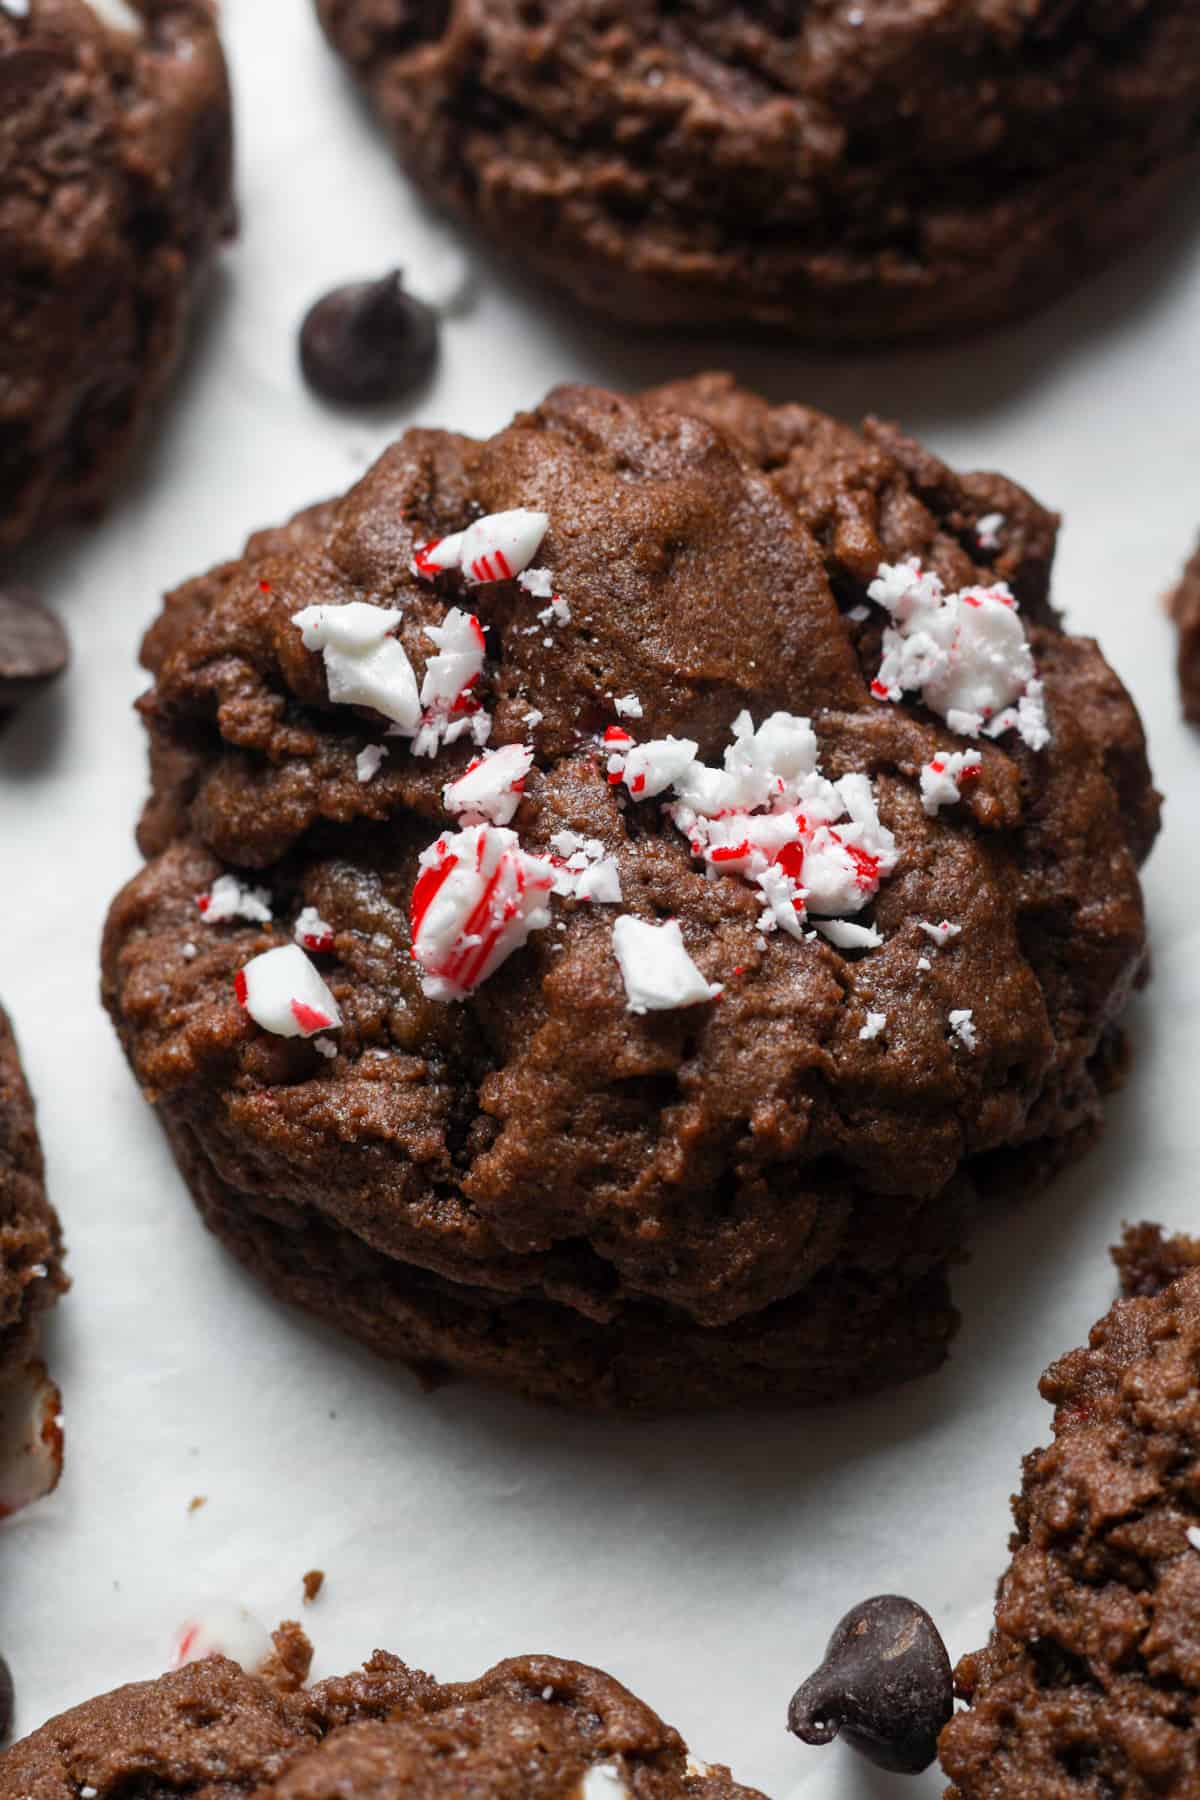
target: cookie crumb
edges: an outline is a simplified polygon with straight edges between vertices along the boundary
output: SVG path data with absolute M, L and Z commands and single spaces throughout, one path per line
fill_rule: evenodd
M 326 1579 L 324 1571 L 315 1569 L 306 1572 L 302 1578 L 304 1604 L 309 1605 L 315 1602 L 323 1587 Z

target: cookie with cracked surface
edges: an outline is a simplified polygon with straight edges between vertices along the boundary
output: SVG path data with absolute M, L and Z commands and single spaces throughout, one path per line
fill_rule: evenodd
M 94 516 L 113 492 L 137 436 L 164 391 L 185 341 L 193 297 L 231 223 L 231 102 L 213 10 L 206 0 L 97 0 L 31 0 L 20 6 L 0 3 L 0 549 L 32 538 L 61 521 Z
M 1179 582 L 1169 597 L 1168 606 L 1178 631 L 1177 673 L 1184 716 L 1194 724 L 1200 724 L 1200 547 L 1187 564 Z
M 986 1648 L 960 1661 L 955 1681 L 969 1708 L 943 1730 L 940 1759 L 952 1782 L 948 1800 L 1136 1800 L 1193 1795 L 1200 1784 L 1200 1500 L 1195 1479 L 1200 1440 L 1200 1402 L 1195 1375 L 1200 1349 L 1200 1272 L 1193 1271 L 1156 1296 L 1119 1300 L 1091 1332 L 1088 1347 L 1072 1351 L 1051 1367 L 1040 1383 L 1043 1397 L 1055 1407 L 1053 1443 L 1025 1457 L 1021 1492 L 1014 1502 L 1013 1558 L 999 1586 L 994 1629 Z
M 425 429 L 406 433 L 349 494 L 251 539 L 243 555 L 173 593 L 145 641 L 152 789 L 139 834 L 147 864 L 112 905 L 102 953 L 105 1003 L 207 1223 L 279 1294 L 332 1320 L 385 1355 L 469 1371 L 572 1406 L 658 1409 L 835 1399 L 935 1368 L 955 1327 L 946 1281 L 978 1199 L 1026 1192 L 1088 1146 L 1119 1068 L 1119 1017 L 1145 957 L 1138 870 L 1158 817 L 1135 709 L 1094 643 L 1065 633 L 1048 599 L 1056 519 L 1002 477 L 956 474 L 894 429 L 870 421 L 860 434 L 800 406 L 773 408 L 718 376 L 636 397 L 566 387 L 485 443 Z M 883 567 L 936 621 L 978 611 L 1036 671 L 1049 737 L 1030 716 L 972 738 L 940 689 L 872 691 L 887 656 L 906 656 L 903 615 L 868 597 Z M 459 559 L 512 514 L 543 519 L 534 568 L 474 581 Z M 428 634 L 460 641 L 462 714 L 416 715 L 448 656 Z M 975 758 L 950 800 L 927 788 L 930 770 Z M 377 633 L 369 650 L 345 650 L 349 626 Z M 486 751 L 460 733 L 473 720 L 491 730 Z M 462 932 L 447 951 L 430 942 L 457 917 Z
M 1109 0 L 1102 6 L 1014 0 L 793 5 L 527 0 L 316 0 L 325 33 L 372 101 L 406 168 L 425 193 L 590 310 L 654 326 L 779 328 L 815 341 L 844 344 L 973 330 L 1045 305 L 1148 231 L 1194 173 L 1200 91 L 1200 20 L 1188 0 Z
M 120 1689 L 66 1712 L 0 1756 L 0 1800 L 64 1800 L 90 1790 L 101 1800 L 138 1790 L 210 1800 L 370 1800 L 399 1792 L 419 1796 L 487 1795 L 492 1800 L 694 1800 L 763 1800 L 720 1767 L 690 1758 L 681 1737 L 612 1677 L 582 1665 L 548 1656 L 517 1657 L 500 1663 L 476 1681 L 445 1686 L 387 1653 L 377 1651 L 359 1672 L 302 1689 L 247 1673 L 224 1657 L 198 1662 L 152 1681 Z

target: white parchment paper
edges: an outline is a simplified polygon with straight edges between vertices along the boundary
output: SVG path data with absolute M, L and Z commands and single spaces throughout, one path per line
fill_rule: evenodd
M 594 325 L 478 255 L 479 301 L 446 327 L 440 375 L 415 406 L 365 418 L 330 413 L 308 396 L 296 375 L 294 324 L 324 286 L 400 263 L 418 273 L 442 253 L 437 228 L 416 208 L 379 135 L 318 34 L 307 0 L 226 0 L 226 33 L 237 88 L 242 226 L 163 427 L 107 520 L 28 564 L 72 630 L 76 662 L 68 679 L 0 736 L 0 989 L 18 1024 L 77 1285 L 49 1332 L 49 1353 L 65 1393 L 69 1465 L 59 1493 L 0 1533 L 0 1639 L 16 1670 L 21 1731 L 95 1692 L 163 1668 L 176 1625 L 210 1594 L 245 1602 L 267 1623 L 298 1612 L 302 1571 L 326 1569 L 327 1590 L 304 1615 L 326 1674 L 385 1646 L 447 1678 L 466 1678 L 506 1653 L 548 1650 L 609 1668 L 683 1730 L 695 1750 L 776 1796 L 845 1800 L 938 1793 L 936 1773 L 913 1782 L 872 1772 L 844 1750 L 806 1751 L 783 1732 L 784 1706 L 843 1610 L 871 1592 L 900 1589 L 929 1605 L 957 1654 L 984 1638 L 1021 1454 L 1047 1434 L 1035 1379 L 1049 1359 L 1080 1340 L 1115 1291 L 1106 1251 L 1126 1216 L 1196 1227 L 1200 1140 L 1196 827 L 1200 740 L 1179 724 L 1170 630 L 1159 604 L 1200 523 L 1200 235 L 1194 217 L 1049 316 L 973 345 L 835 362 L 783 350 L 642 339 Z M 164 588 L 237 550 L 248 531 L 348 485 L 395 431 L 413 420 L 487 433 L 564 377 L 633 386 L 708 365 L 728 365 L 775 397 L 898 418 L 958 465 L 1002 468 L 1066 514 L 1056 592 L 1075 628 L 1097 634 L 1144 710 L 1167 822 L 1146 876 L 1157 975 L 1133 1009 L 1136 1068 L 1112 1109 L 1106 1144 L 1038 1201 L 993 1219 L 956 1285 L 966 1322 L 945 1372 L 910 1388 L 819 1414 L 641 1424 L 562 1418 L 460 1383 L 424 1395 L 411 1378 L 270 1301 L 202 1230 L 96 1000 L 97 939 L 108 899 L 137 864 L 131 831 L 144 790 L 144 747 L 129 705 L 143 684 L 135 649 Z

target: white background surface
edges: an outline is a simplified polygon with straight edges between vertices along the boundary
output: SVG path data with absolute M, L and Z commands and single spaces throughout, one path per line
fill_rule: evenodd
M 843 1610 L 869 1593 L 896 1588 L 922 1600 L 942 1623 L 954 1655 L 984 1640 L 1021 1454 L 1049 1429 L 1034 1383 L 1047 1361 L 1082 1338 L 1115 1291 L 1106 1251 L 1125 1216 L 1196 1226 L 1197 790 L 1200 744 L 1178 721 L 1171 632 L 1158 603 L 1200 523 L 1200 233 L 1187 223 L 1047 317 L 973 346 L 835 363 L 780 349 L 743 354 L 724 344 L 649 343 L 595 326 L 482 261 L 479 303 L 445 330 L 440 375 L 418 405 L 369 419 L 326 412 L 295 374 L 294 323 L 325 285 L 431 256 L 435 240 L 301 0 L 226 0 L 226 33 L 237 91 L 242 229 L 163 427 L 107 521 L 28 565 L 74 635 L 70 677 L 0 736 L 0 991 L 14 1014 L 39 1106 L 53 1192 L 68 1230 L 75 1290 L 48 1334 L 52 1365 L 65 1391 L 69 1467 L 59 1493 L 0 1533 L 0 1639 L 16 1670 L 21 1730 L 107 1686 L 159 1671 L 178 1623 L 210 1594 L 244 1601 L 266 1622 L 297 1613 L 302 1571 L 325 1568 L 327 1591 L 306 1615 L 321 1674 L 347 1669 L 380 1644 L 449 1679 L 470 1677 L 503 1654 L 542 1649 L 606 1666 L 681 1728 L 695 1750 L 776 1796 L 852 1800 L 938 1793 L 940 1779 L 881 1776 L 844 1751 L 806 1751 L 783 1732 L 784 1706 Z M 1056 591 L 1075 628 L 1097 634 L 1142 706 L 1167 819 L 1147 877 L 1157 979 L 1133 1009 L 1136 1070 L 1112 1109 L 1106 1146 L 1032 1205 L 995 1218 L 956 1284 L 966 1323 L 944 1372 L 908 1389 L 820 1414 L 630 1425 L 561 1417 L 457 1383 L 425 1396 L 411 1378 L 271 1302 L 202 1230 L 97 1003 L 97 940 L 108 899 L 137 863 L 131 832 L 144 789 L 143 742 L 129 705 L 144 682 L 134 652 L 164 588 L 237 550 L 247 531 L 346 486 L 395 430 L 414 420 L 487 433 L 564 377 L 630 386 L 708 365 L 730 365 L 777 397 L 897 417 L 955 463 L 1003 469 L 1067 515 Z

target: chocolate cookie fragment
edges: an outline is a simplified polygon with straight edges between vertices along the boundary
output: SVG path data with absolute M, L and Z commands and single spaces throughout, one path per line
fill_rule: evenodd
M 1170 611 L 1178 630 L 1177 670 L 1184 715 L 1193 723 L 1200 724 L 1200 549 L 1196 549 L 1169 601 Z
M 57 1483 L 62 1457 L 58 1393 L 34 1354 L 39 1316 L 56 1302 L 68 1285 L 62 1266 L 62 1238 L 58 1219 L 46 1196 L 42 1155 L 37 1135 L 33 1104 L 20 1064 L 16 1043 L 7 1015 L 0 1008 L 0 1518 L 48 1492 Z
M 152 789 L 139 834 L 148 865 L 113 903 L 103 949 L 105 1002 L 206 1222 L 274 1289 L 388 1355 L 473 1373 L 567 1405 L 655 1409 L 839 1398 L 935 1368 L 955 1327 L 946 1279 L 975 1199 L 1031 1190 L 1094 1138 L 1118 1060 L 1119 1017 L 1145 957 L 1138 868 L 1158 815 L 1136 712 L 1094 644 L 1065 633 L 1048 599 L 1056 520 L 1002 477 L 956 474 L 889 426 L 852 431 L 800 406 L 774 407 L 714 376 L 637 397 L 566 387 L 484 443 L 429 430 L 407 432 L 349 494 L 253 538 L 243 555 L 172 594 L 146 641 Z
M 1200 1267 L 1200 1239 L 1182 1234 L 1167 1236 L 1158 1224 L 1144 1222 L 1137 1225 L 1124 1227 L 1121 1242 L 1110 1251 L 1119 1273 L 1122 1294 L 1127 1297 L 1144 1297 L 1158 1295 L 1175 1280 Z
M 1195 172 L 1195 119 L 1200 96 L 1200 20 L 1189 0 L 1113 0 L 1101 7 L 1028 5 L 1025 0 L 966 0 L 960 5 L 718 5 L 650 0 L 616 9 L 587 0 L 448 0 L 434 7 L 360 0 L 316 0 L 324 31 L 370 96 L 411 177 L 436 201 L 482 231 L 505 253 L 593 310 L 647 325 L 775 327 L 834 344 L 972 329 L 1042 306 L 1151 229 Z
M 429 375 L 438 354 L 438 325 L 434 311 L 405 291 L 402 275 L 397 271 L 376 281 L 354 283 L 334 289 L 312 305 L 303 322 L 299 339 L 301 367 L 310 386 L 324 397 L 345 404 L 375 404 L 394 399 L 419 386 Z
M 42 605 L 33 591 L 21 585 L 0 589 L 0 717 L 38 694 L 63 671 L 70 656 L 66 633 L 57 618 Z
M 0 1756 L 0 1800 L 70 1800 L 85 1788 L 101 1800 L 151 1788 L 158 1796 L 235 1792 L 250 1800 L 366 1800 L 385 1793 L 453 1797 L 471 1794 L 506 1800 L 631 1800 L 634 1794 L 667 1800 L 763 1800 L 734 1781 L 726 1768 L 694 1760 L 677 1734 L 608 1674 L 549 1656 L 517 1657 L 499 1664 L 476 1681 L 445 1686 L 387 1653 L 377 1652 L 360 1671 L 305 1689 L 252 1675 L 222 1657 L 201 1661 L 150 1682 L 119 1689 L 59 1717 Z
M 212 10 L 204 0 L 140 0 L 129 10 L 141 29 L 121 30 L 82 0 L 31 0 L 24 8 L 0 7 L 0 547 L 10 547 L 64 520 L 94 515 L 113 491 L 134 441 L 166 386 L 184 342 L 194 295 L 231 220 L 231 100 Z
M 935 1761 L 939 1733 L 953 1713 L 953 1686 L 949 1657 L 935 1625 L 923 1608 L 901 1596 L 885 1595 L 863 1601 L 843 1617 L 832 1634 L 822 1664 L 795 1692 L 788 1710 L 788 1729 L 808 1745 L 825 1745 L 839 1737 L 879 1767 L 899 1773 L 920 1773 Z
M 1025 1458 L 1021 1493 L 1014 1502 L 1013 1558 L 1000 1583 L 994 1629 L 986 1648 L 961 1660 L 955 1673 L 958 1692 L 970 1704 L 943 1731 L 939 1751 L 956 1800 L 1096 1800 L 1111 1794 L 1130 1800 L 1192 1795 L 1200 1788 L 1200 1503 L 1195 1480 L 1200 1439 L 1200 1396 L 1195 1375 L 1200 1349 L 1200 1274 L 1197 1270 L 1154 1297 L 1118 1301 L 1091 1332 L 1088 1347 L 1066 1354 L 1042 1379 L 1041 1394 L 1055 1407 L 1054 1442 Z

